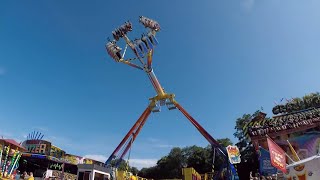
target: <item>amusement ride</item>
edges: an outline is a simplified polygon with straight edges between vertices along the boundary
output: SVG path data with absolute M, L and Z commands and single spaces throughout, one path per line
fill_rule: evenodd
M 238 176 L 235 169 L 228 159 L 228 155 L 225 148 L 220 145 L 185 109 L 175 100 L 175 95 L 171 93 L 167 93 L 162 87 L 155 74 L 152 67 L 154 48 L 158 45 L 158 41 L 156 38 L 156 33 L 160 31 L 160 26 L 158 22 L 149 18 L 140 15 L 139 21 L 147 30 L 147 32 L 142 34 L 141 38 L 138 38 L 133 41 L 129 39 L 127 34 L 132 31 L 132 24 L 129 20 L 119 27 L 112 31 L 113 40 L 109 40 L 106 44 L 106 52 L 117 62 L 123 63 L 145 72 L 150 80 L 157 94 L 157 95 L 149 99 L 150 100 L 149 104 L 145 110 L 112 153 L 105 163 L 105 166 L 111 168 L 113 172 L 119 165 L 121 161 L 131 148 L 133 143 L 152 112 L 156 113 L 161 111 L 161 106 L 165 106 L 170 110 L 178 109 L 204 137 L 209 142 L 212 147 L 214 156 L 213 157 L 213 164 L 217 155 L 223 157 L 225 164 L 221 169 L 215 171 L 220 175 L 222 171 L 229 180 L 234 179 Z M 134 57 L 125 58 L 127 48 L 131 49 L 134 55 Z M 118 44 L 121 38 L 125 41 L 125 46 L 124 51 Z M 115 165 L 111 165 L 113 161 L 116 161 Z M 219 177 L 214 177 L 212 178 L 216 179 Z

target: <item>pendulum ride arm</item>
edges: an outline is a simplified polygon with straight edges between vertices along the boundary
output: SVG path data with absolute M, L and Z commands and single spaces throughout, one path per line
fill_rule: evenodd
M 222 148 L 220 144 L 207 132 L 195 119 L 182 107 L 178 102 L 174 101 L 175 106 L 182 112 L 185 116 L 197 129 L 206 139 L 211 145 L 219 150 L 223 155 L 227 156 L 226 152 L 225 152 L 224 148 Z
M 152 61 L 153 50 L 150 50 L 149 54 L 148 52 L 147 61 L 147 68 L 150 69 L 151 69 Z
M 213 149 L 218 149 L 224 157 L 224 158 L 229 165 L 227 167 L 228 171 L 229 171 L 229 168 L 231 168 L 231 174 L 236 175 L 235 171 L 234 173 L 234 168 L 232 164 L 230 164 L 228 160 L 228 156 L 226 150 L 202 127 L 187 111 L 176 101 L 173 101 L 174 104 L 185 116 L 197 129 L 207 140 L 211 145 Z M 228 175 L 229 173 L 229 172 L 227 172 Z
M 151 111 L 149 110 L 147 115 L 145 115 L 145 116 L 137 129 L 133 134 L 131 138 L 129 143 L 127 145 L 125 149 L 121 155 L 120 158 L 121 160 L 124 157 L 130 148 L 132 144 L 141 130 L 147 120 L 148 116 L 150 115 Z
M 118 62 L 121 62 L 133 67 L 138 68 L 136 69 L 144 70 L 147 74 L 151 82 L 159 97 L 164 97 L 166 94 L 160 84 L 158 80 L 153 71 L 152 67 L 153 49 L 151 49 L 147 54 L 147 63 L 144 63 L 141 57 L 138 57 L 140 56 L 136 54 L 136 56 L 139 60 L 143 66 L 143 68 L 128 61 L 122 59 Z M 136 53 L 134 46 L 134 45 L 131 41 L 127 36 L 124 36 L 123 38 L 126 42 L 126 43 L 132 50 L 132 51 Z
M 125 136 L 113 152 L 105 163 L 106 167 L 107 166 L 111 163 L 111 161 L 115 159 L 116 155 L 119 151 L 122 147 L 123 149 L 124 144 L 127 144 L 124 151 L 121 155 L 121 159 L 123 157 L 130 147 L 132 143 L 136 137 L 139 133 L 141 129 L 146 121 L 151 112 L 150 108 L 148 106 L 136 122 Z M 129 140 L 130 142 L 127 141 Z
M 147 73 L 148 77 L 150 80 L 153 86 L 157 93 L 158 97 L 164 97 L 166 94 L 163 89 L 161 85 L 153 71 L 152 67 L 152 63 L 153 53 L 154 50 L 150 50 L 147 55 L 147 66 L 145 66 L 145 72 Z

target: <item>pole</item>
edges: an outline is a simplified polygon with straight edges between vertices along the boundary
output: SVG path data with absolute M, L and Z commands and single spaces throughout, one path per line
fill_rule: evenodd
M 21 153 L 20 151 L 16 159 L 15 160 L 14 164 L 12 166 L 8 175 L 12 175 L 10 174 L 12 173 L 14 169 L 22 154 Z
M 61 180 L 64 180 L 64 170 L 65 162 L 63 162 L 62 167 Z
M 2 166 L 1 161 L 2 163 L 2 156 L 4 147 L 4 143 L 3 136 L 2 137 L 2 146 L 0 150 L 0 168 Z
M 212 169 L 212 173 L 214 173 L 214 171 L 215 165 L 214 167 L 215 159 L 215 149 L 212 145 L 213 151 L 213 156 Z
M 295 160 L 296 161 L 300 161 L 300 159 L 297 153 L 294 149 L 288 139 L 287 141 L 288 143 L 291 151 Z
M 164 97 L 165 93 L 163 90 L 163 88 L 162 88 L 160 83 L 159 82 L 159 81 L 154 73 L 152 69 L 150 70 L 152 71 L 148 72 L 147 73 L 151 81 L 154 86 L 155 89 L 158 95 L 162 97 L 163 95 Z
M 121 159 L 123 158 L 129 149 L 139 133 L 147 120 L 151 112 L 152 111 L 148 111 L 143 118 L 143 119 L 139 126 L 135 132 L 133 132 L 132 137 L 130 140 L 130 141 L 127 145 L 125 149 L 121 155 L 120 158 Z
M 148 107 L 151 105 L 148 105 L 148 106 L 145 110 L 141 115 L 139 118 L 129 131 L 125 136 L 120 143 L 113 152 L 108 159 L 105 164 L 109 164 L 114 157 L 115 155 L 120 149 L 129 138 L 138 126 L 140 125 L 144 118 L 146 114 L 150 112 L 150 108 Z
M 10 149 L 10 145 L 8 146 L 7 147 L 5 151 L 6 153 L 5 157 L 4 162 L 2 165 L 2 172 L 4 173 L 6 169 L 6 165 L 8 158 Z
M 285 154 L 291 161 L 292 162 L 294 163 L 295 162 L 286 152 Z

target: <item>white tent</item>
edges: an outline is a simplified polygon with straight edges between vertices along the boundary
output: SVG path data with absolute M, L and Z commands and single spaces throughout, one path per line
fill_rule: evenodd
M 314 155 L 316 156 L 309 157 L 305 159 L 295 162 L 287 166 L 288 172 L 289 173 L 284 176 L 288 179 L 307 180 L 319 180 L 320 176 L 320 155 Z

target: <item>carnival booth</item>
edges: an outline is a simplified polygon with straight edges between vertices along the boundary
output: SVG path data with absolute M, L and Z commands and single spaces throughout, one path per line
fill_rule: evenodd
M 265 113 L 260 112 L 256 116 L 246 123 L 243 129 L 246 136 L 253 144 L 259 156 L 260 166 L 260 174 L 265 176 L 278 175 L 278 179 L 282 177 L 290 180 L 295 179 L 299 180 L 314 179 L 319 179 L 320 175 L 319 169 L 320 163 L 319 153 L 320 151 L 320 94 L 313 93 L 302 98 L 295 98 L 289 101 L 285 104 L 276 105 L 272 110 L 274 116 L 271 118 L 267 118 Z
M 292 180 L 296 179 L 297 180 L 319 180 L 320 176 L 320 168 L 319 170 L 320 164 L 320 157 L 319 155 L 315 155 L 315 156 L 310 157 L 299 161 L 287 166 L 287 173 L 284 175 L 287 179 Z
M 14 179 L 17 173 L 17 169 L 19 166 L 19 160 L 22 154 L 22 153 L 26 151 L 27 150 L 14 140 L 12 139 L 1 139 L 0 142 L 0 179 Z
M 26 172 L 28 173 L 32 172 L 35 178 L 48 179 L 65 179 L 76 180 L 77 178 L 78 164 L 90 164 L 103 165 L 103 163 L 90 159 L 79 156 L 66 153 L 65 151 L 49 142 L 50 141 L 43 140 L 43 135 L 38 132 L 31 132 L 28 137 L 21 145 L 27 150 L 22 155 L 20 162 L 19 170 L 22 172 Z
M 100 166 L 93 164 L 78 164 L 78 172 L 77 174 L 78 180 L 109 180 L 110 178 L 110 173 L 108 173 L 108 169 L 105 167 Z

